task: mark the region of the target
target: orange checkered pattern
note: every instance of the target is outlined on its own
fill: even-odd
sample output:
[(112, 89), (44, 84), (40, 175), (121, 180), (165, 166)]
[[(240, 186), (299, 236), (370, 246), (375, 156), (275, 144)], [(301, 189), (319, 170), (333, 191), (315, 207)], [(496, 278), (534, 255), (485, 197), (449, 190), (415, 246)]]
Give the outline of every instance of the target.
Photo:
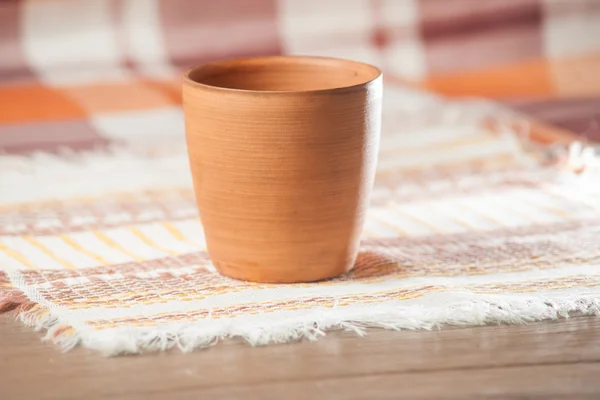
[(499, 98), (514, 107), (593, 139), (600, 138), (598, 96), (600, 89), (600, 3), (596, 0), (454, 0), (450, 3), (446, 0), (252, 0), (195, 1), (179, 0), (34, 0), (0, 2), (0, 151), (18, 153), (65, 148), (88, 149), (114, 142), (126, 142), (133, 136), (182, 134), (174, 130), (172, 121), (180, 118), (180, 72), (183, 67), (219, 58), (275, 54), (307, 54), (346, 57), (380, 65), (389, 85), (412, 83), (443, 94), (455, 96), (483, 96)]

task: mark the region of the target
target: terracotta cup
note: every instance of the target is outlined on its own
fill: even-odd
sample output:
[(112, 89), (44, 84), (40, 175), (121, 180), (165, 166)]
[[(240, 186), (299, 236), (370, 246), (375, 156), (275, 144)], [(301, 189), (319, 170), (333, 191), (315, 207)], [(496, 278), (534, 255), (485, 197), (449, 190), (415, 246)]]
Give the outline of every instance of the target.
[(208, 252), (216, 268), (226, 276), (257, 282), (297, 282), (314, 281), (337, 276), (351, 269), (357, 256), (361, 231), (374, 178), (379, 141), (381, 113), (382, 76), (378, 68), (362, 63), (332, 58), (275, 56), (216, 62), (190, 69), (184, 74), (183, 93), (187, 145), (196, 198), (205, 232)]

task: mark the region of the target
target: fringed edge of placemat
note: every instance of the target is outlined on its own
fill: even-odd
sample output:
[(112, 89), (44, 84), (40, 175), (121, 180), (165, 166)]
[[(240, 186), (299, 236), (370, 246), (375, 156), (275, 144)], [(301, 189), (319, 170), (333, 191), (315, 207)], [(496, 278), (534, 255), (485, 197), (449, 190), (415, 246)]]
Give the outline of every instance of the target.
[(117, 328), (102, 331), (80, 331), (65, 323), (47, 307), (30, 300), (23, 292), (13, 289), (4, 292), (0, 300), (0, 310), (5, 311), (13, 310), (21, 322), (39, 331), (47, 331), (43, 340), (52, 342), (65, 352), (79, 346), (98, 351), (106, 356), (112, 356), (161, 351), (177, 348), (184, 352), (210, 347), (225, 339), (242, 338), (253, 346), (292, 342), (305, 339), (312, 341), (326, 335), (326, 331), (342, 330), (362, 336), (366, 335), (366, 329), (373, 328), (392, 330), (433, 330), (445, 326), (478, 326), (490, 324), (520, 324), (537, 321), (569, 318), (572, 314), (600, 316), (600, 290), (579, 295), (566, 294), (516, 296), (512, 295), (463, 295), (463, 299), (442, 307), (429, 307), (413, 304), (408, 307), (395, 304), (370, 305), (368, 309), (360, 307), (337, 307), (315, 309), (303, 317), (289, 318), (277, 324), (256, 322), (249, 324), (236, 324), (235, 329), (227, 320), (204, 320), (187, 323), (158, 325), (153, 327)]
[[(572, 314), (600, 316), (600, 292), (587, 296), (575, 296), (571, 298), (538, 297), (534, 296), (518, 299), (498, 295), (486, 299), (474, 298), (442, 308), (428, 308), (412, 304), (410, 308), (387, 304), (369, 306), (368, 310), (337, 307), (315, 310), (302, 318), (293, 319), (277, 324), (258, 323), (232, 328), (228, 321), (213, 320), (213, 326), (207, 327), (200, 323), (191, 323), (174, 327), (157, 326), (152, 328), (119, 328), (105, 336), (99, 332), (96, 337), (81, 338), (81, 343), (84, 347), (99, 351), (106, 356), (162, 351), (176, 347), (185, 353), (212, 346), (226, 339), (241, 338), (253, 346), (288, 343), (303, 340), (315, 341), (329, 331), (342, 330), (362, 336), (367, 334), (366, 329), (407, 330), (429, 330), (438, 329), (445, 325), (452, 326), (480, 326), (490, 324), (521, 324), (529, 322), (567, 318)], [(52, 339), (65, 350), (71, 348), (76, 344), (55, 335)]]
[[(412, 304), (410, 308), (388, 304), (372, 305), (367, 310), (348, 307), (334, 307), (327, 309), (317, 309), (301, 319), (291, 319), (279, 324), (264, 324), (246, 325), (233, 330), (227, 321), (209, 320), (211, 327), (206, 325), (207, 320), (184, 324), (138, 328), (117, 328), (100, 331), (87, 330), (83, 332), (64, 322), (49, 308), (34, 301), (21, 290), (15, 287), (6, 273), (0, 270), (0, 313), (13, 311), (23, 323), (36, 329), (47, 331), (44, 340), (50, 340), (66, 352), (79, 345), (96, 350), (106, 355), (130, 354), (165, 350), (176, 347), (186, 352), (213, 345), (226, 338), (241, 337), (254, 346), (294, 341), (302, 339), (314, 340), (324, 335), (326, 330), (344, 330), (363, 335), (366, 328), (379, 328), (395, 330), (435, 329), (443, 325), (475, 326), (489, 324), (513, 324), (568, 317), (572, 312), (584, 315), (600, 315), (600, 291), (578, 296), (574, 295), (532, 296), (481, 295), (440, 308), (426, 308)], [(574, 142), (557, 160), (557, 165), (568, 173), (586, 177), (595, 182), (600, 181), (600, 157), (593, 148)]]

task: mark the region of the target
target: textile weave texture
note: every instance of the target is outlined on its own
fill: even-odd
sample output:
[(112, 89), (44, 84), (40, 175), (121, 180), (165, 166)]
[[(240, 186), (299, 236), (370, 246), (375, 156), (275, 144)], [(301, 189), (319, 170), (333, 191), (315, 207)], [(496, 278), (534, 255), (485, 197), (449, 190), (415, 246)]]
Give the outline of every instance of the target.
[[(599, 269), (600, 187), (597, 156), (589, 147), (537, 145), (556, 139), (535, 133), (535, 123), (484, 102), (445, 102), (420, 90), (429, 88), (447, 95), (474, 95), (494, 97), (589, 137), (597, 136), (600, 48), (600, 2), (593, 0), (522, 0), (452, 1), (434, 0), (201, 0), (37, 0), (0, 2), (0, 311), (13, 310), (27, 324), (47, 331), (47, 337), (66, 350), (79, 344), (111, 355), (177, 347), (189, 351), (231, 336), (242, 336), (255, 345), (321, 336), (325, 329), (350, 329), (359, 333), (368, 326), (396, 329), (429, 329), (445, 324), (515, 323), (565, 316), (572, 312), (597, 315), (600, 305)], [(385, 78), (383, 130), (377, 178), (355, 270), (347, 275), (327, 282), (297, 285), (250, 284), (217, 275), (207, 255), (193, 195), (184, 145), (180, 89), (181, 68), (217, 58), (289, 53), (335, 56), (370, 62), (382, 68)]]
[[(527, 142), (511, 120), (477, 103), (447, 103), (407, 90), (388, 99), (387, 122), (403, 121), (403, 129), (387, 128), (383, 135), (376, 184), (364, 231), (359, 257), (353, 272), (339, 278), (318, 283), (286, 285), (246, 283), (221, 276), (214, 270), (207, 254), (193, 196), (184, 147), (139, 151), (129, 148), (59, 157), (50, 155), (0, 157), (0, 182), (5, 189), (0, 215), (0, 304), (3, 309), (15, 309), (25, 323), (48, 330), (47, 336), (66, 350), (78, 344), (112, 355), (178, 347), (185, 350), (206, 346), (226, 337), (241, 336), (253, 344), (277, 343), (304, 337), (315, 339), (327, 329), (340, 328), (362, 332), (363, 327), (430, 329), (445, 324), (515, 323), (566, 316), (571, 312), (600, 313), (600, 165), (593, 151), (573, 145), (568, 153), (559, 148), (540, 150)], [(438, 118), (407, 121), (415, 107), (432, 111)]]

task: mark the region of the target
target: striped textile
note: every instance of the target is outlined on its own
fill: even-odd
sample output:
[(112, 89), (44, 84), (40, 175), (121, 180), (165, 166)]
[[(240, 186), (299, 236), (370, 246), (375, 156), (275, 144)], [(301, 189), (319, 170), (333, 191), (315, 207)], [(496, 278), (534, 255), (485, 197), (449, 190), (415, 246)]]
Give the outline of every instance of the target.
[(560, 119), (549, 117), (547, 113), (535, 113), (593, 139), (600, 139), (598, 98), (600, 89), (600, 0), (351, 0), (85, 0), (0, 1), (0, 152), (23, 153), (39, 150), (89, 149), (115, 142), (130, 142), (146, 135), (169, 136), (181, 128), (179, 75), (183, 67), (217, 58), (275, 54), (308, 54), (345, 57), (374, 63), (384, 71), (388, 86), (402, 82), (411, 82), (447, 95), (498, 97), (511, 103), (526, 98), (537, 103), (560, 99), (593, 100), (575, 111), (571, 104), (553, 102), (551, 109), (560, 108), (563, 115)]
[[(593, 0), (453, 0), (395, 0), (201, 0), (36, 0), (0, 2), (0, 311), (14, 310), (26, 324), (48, 330), (47, 337), (66, 350), (79, 344), (112, 355), (178, 347), (185, 351), (206, 346), (226, 337), (241, 336), (256, 345), (305, 337), (313, 339), (332, 327), (360, 331), (367, 326), (401, 329), (432, 328), (442, 324), (512, 323), (560, 317), (574, 311), (592, 315), (600, 312), (599, 234), (600, 230), (600, 164), (590, 148), (538, 145), (563, 138), (483, 101), (443, 101), (420, 90), (425, 87), (449, 95), (481, 95), (500, 98), (505, 104), (568, 127), (589, 138), (597, 137), (598, 56), (600, 48), (600, 2)], [(371, 62), (381, 67), (386, 77), (382, 142), (377, 177), (356, 268), (345, 277), (313, 284), (287, 285), (251, 284), (217, 275), (208, 258), (193, 195), (184, 144), (179, 75), (184, 66), (218, 58), (282, 53), (337, 56)]]
[[(408, 90), (387, 95), (386, 126), (382, 139), (376, 183), (355, 269), (341, 278), (310, 284), (258, 284), (236, 281), (219, 275), (209, 261), (191, 187), (185, 150), (172, 147), (151, 153), (130, 147), (107, 152), (72, 154), (65, 158), (44, 154), (27, 157), (17, 155), (0, 157), (0, 186), (5, 189), (0, 210), (0, 310), (15, 309), (25, 323), (48, 330), (47, 337), (66, 350), (79, 344), (111, 355), (179, 347), (185, 351), (212, 344), (222, 338), (240, 336), (257, 345), (306, 337), (314, 340), (326, 329), (343, 328), (358, 331), (369, 326), (399, 329), (433, 328), (441, 324), (513, 323), (564, 316), (573, 311), (589, 314), (600, 314), (600, 161), (593, 151), (573, 145), (569, 153), (556, 149), (541, 150), (525, 140), (519, 123), (490, 114), (491, 109), (478, 103), (446, 103)], [(420, 120), (405, 121), (417, 110), (427, 110)]]

